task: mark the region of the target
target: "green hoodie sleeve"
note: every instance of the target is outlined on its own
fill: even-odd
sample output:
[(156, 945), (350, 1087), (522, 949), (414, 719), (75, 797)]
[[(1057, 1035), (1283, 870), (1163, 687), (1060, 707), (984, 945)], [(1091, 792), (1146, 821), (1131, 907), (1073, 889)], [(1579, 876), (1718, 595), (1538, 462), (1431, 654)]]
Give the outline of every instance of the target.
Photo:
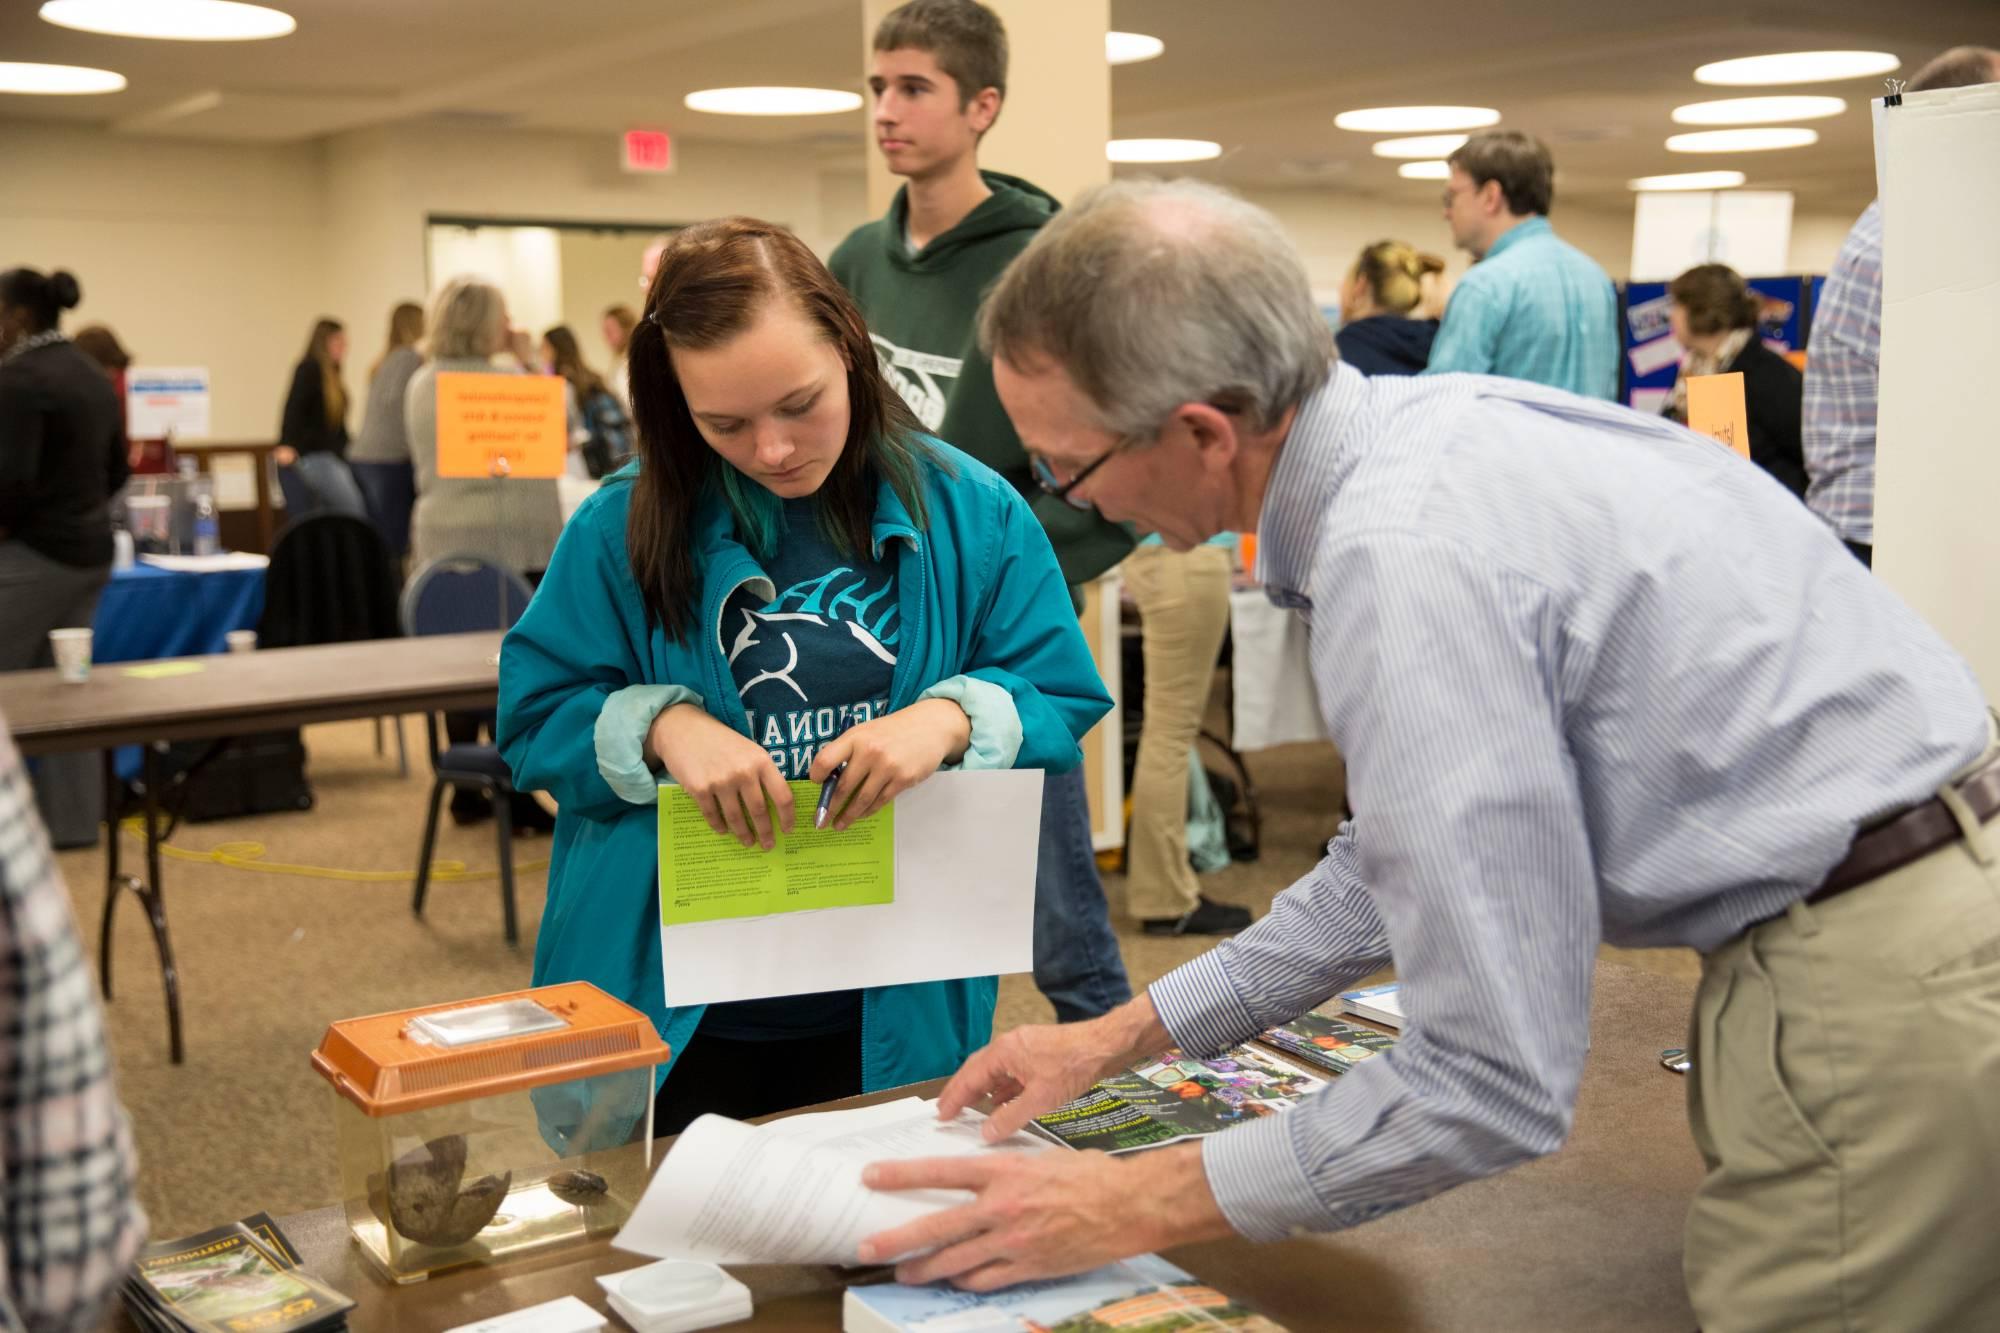
[(649, 637), (642, 606), (631, 583), (622, 545), (610, 539), (618, 525), (605, 522), (604, 508), (623, 487), (594, 495), (565, 528), (539, 590), (502, 646), (496, 741), (519, 790), (548, 790), (565, 812), (606, 820), (632, 808), (609, 784), (600, 769), (596, 732), (607, 701), (628, 686), (649, 683), (638, 653)]

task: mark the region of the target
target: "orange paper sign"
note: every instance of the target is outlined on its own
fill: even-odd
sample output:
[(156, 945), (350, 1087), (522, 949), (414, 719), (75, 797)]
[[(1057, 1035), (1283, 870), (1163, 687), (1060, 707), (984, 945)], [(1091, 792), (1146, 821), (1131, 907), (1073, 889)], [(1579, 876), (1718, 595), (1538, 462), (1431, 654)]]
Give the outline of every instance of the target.
[(1687, 377), (1686, 384), (1689, 428), (1731, 447), (1746, 459), (1750, 456), (1743, 373), (1733, 373)]
[(553, 376), (450, 372), (436, 375), (438, 475), (447, 478), (495, 477), (554, 478), (563, 475), (567, 452), (567, 422), (562, 379)]

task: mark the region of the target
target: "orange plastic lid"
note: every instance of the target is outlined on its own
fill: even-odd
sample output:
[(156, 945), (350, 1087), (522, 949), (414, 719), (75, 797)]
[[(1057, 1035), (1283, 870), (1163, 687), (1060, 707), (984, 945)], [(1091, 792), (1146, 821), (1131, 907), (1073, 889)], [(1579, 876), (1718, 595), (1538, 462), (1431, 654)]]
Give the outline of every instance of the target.
[(670, 1051), (644, 1015), (586, 982), (572, 982), (470, 1000), (339, 1021), (331, 1025), (311, 1058), (314, 1068), (367, 1115), (381, 1117), (663, 1063)]

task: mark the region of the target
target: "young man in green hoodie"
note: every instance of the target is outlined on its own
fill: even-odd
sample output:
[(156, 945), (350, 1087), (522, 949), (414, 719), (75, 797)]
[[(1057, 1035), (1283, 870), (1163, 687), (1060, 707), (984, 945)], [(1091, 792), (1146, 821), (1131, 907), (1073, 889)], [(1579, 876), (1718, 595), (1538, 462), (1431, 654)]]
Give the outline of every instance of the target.
[[(1071, 590), (1117, 563), (1134, 545), (1129, 532), (1088, 509), (1074, 509), (1042, 491), (994, 388), (991, 362), (976, 347), (977, 311), (986, 289), (1059, 207), (1055, 199), (1023, 180), (979, 169), (976, 146), (999, 113), (1006, 84), (1007, 42), (999, 17), (975, 0), (912, 0), (886, 15), (875, 33), (870, 86), (874, 95), (873, 130), (890, 171), (907, 179), (884, 218), (858, 228), (834, 252), (829, 266), (862, 309), (885, 372), (928, 430), (996, 470), (1028, 499), (1048, 534)], [(1083, 776), (1080, 769), (1045, 780), (1035, 908), (1035, 978), (1062, 1022), (1096, 1017), (1128, 999), (1130, 990), (1096, 869)]]

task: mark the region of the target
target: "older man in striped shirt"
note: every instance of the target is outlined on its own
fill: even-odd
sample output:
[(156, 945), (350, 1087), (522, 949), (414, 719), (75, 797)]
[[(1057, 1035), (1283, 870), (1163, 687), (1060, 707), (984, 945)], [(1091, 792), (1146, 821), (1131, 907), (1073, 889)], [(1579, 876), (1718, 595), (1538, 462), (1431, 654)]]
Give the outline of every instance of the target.
[(1000, 280), (983, 316), (1000, 392), (1025, 442), (1064, 491), (1186, 548), (1219, 531), (1255, 527), (1268, 592), (1306, 617), (1321, 708), (1346, 758), (1356, 818), (1263, 921), (1091, 1024), (1014, 1030), (972, 1059), (940, 1099), (944, 1114), (993, 1094), (995, 1137), (1076, 1095), (1106, 1071), (1171, 1044), (1210, 1054), (1319, 1004), (1394, 957), (1409, 1021), (1398, 1044), (1292, 1112), (1132, 1160), (1064, 1155), (871, 1167), (877, 1188), (974, 1188), (976, 1201), (876, 1239), (862, 1257), (923, 1253), (902, 1275), (987, 1288), (1232, 1231), (1258, 1239), (1351, 1226), (1558, 1148), (1572, 1124), (1598, 942), (1701, 950), (1689, 1114), (1709, 1168), (1687, 1225), (1689, 1294), (1707, 1330), (2000, 1327), (2000, 1275), (1990, 1261), (2000, 1194), (2000, 765), (1983, 696), (1964, 662), (1772, 478), (1675, 425), (1543, 387), (1481, 376), (1369, 380), (1334, 362), (1300, 260), (1271, 216), (1211, 187), (1185, 183), (1105, 186), (1060, 215)]

